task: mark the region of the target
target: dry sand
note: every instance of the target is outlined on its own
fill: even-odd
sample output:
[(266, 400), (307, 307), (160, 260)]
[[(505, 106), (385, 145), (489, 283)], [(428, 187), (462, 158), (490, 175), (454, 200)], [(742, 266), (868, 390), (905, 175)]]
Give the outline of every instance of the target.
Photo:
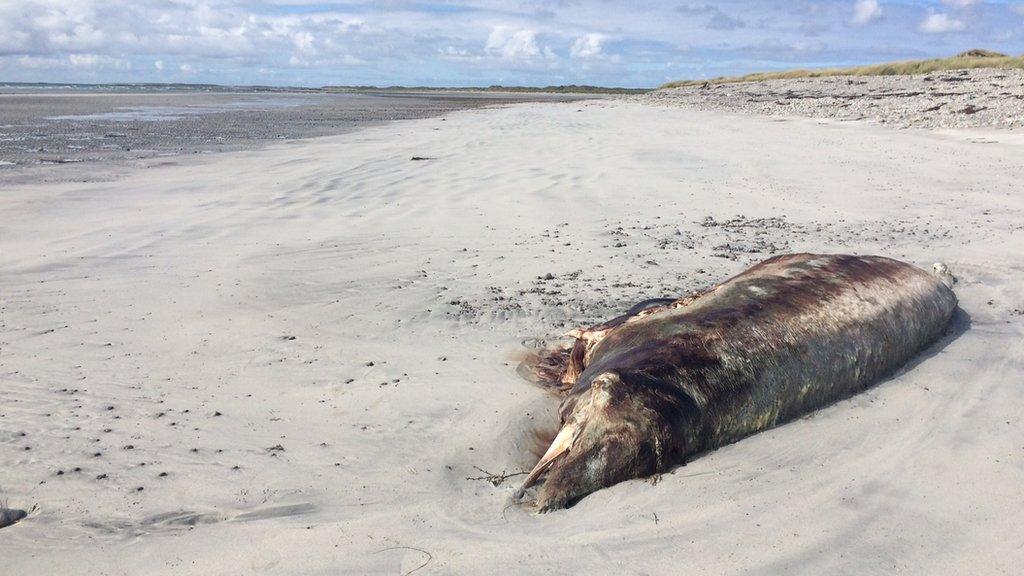
[[(877, 126), (730, 116), (620, 102), (586, 102), (476, 110), (213, 157), (178, 159), (110, 182), (12, 186), (0, 195), (0, 499), (33, 513), (0, 533), (3, 574), (572, 574), (1011, 574), (1024, 562), (1024, 179), (1024, 148), (1013, 133), (970, 134), (888, 130)], [(949, 335), (904, 372), (852, 399), (699, 458), (656, 482), (630, 481), (593, 494), (569, 510), (539, 516), (509, 500), (521, 475), (496, 485), (481, 476), (529, 469), (532, 431), (553, 425), (556, 400), (519, 379), (514, 369), (523, 349), (575, 325), (611, 316), (637, 300), (700, 288), (782, 251), (836, 251), (894, 256), (922, 265), (945, 261), (959, 278), (962, 311)]]

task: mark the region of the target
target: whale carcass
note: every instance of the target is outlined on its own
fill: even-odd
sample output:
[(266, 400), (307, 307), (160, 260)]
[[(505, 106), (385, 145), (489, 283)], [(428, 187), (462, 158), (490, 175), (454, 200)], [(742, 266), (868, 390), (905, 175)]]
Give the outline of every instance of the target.
[[(537, 483), (537, 505), (540, 511), (562, 508), (599, 489), (627, 480), (660, 473), (684, 462), (690, 456), (728, 444), (861, 391), (902, 366), (945, 332), (958, 303), (946, 268), (931, 273), (894, 259), (872, 256), (793, 254), (774, 257), (700, 294), (679, 300), (658, 300), (641, 303), (620, 317), (590, 329), (573, 331), (576, 341), (569, 352), (555, 356), (564, 398), (560, 407), (560, 428), (552, 444), (528, 476), (518, 496)], [(549, 358), (545, 369), (550, 376), (553, 363)]]

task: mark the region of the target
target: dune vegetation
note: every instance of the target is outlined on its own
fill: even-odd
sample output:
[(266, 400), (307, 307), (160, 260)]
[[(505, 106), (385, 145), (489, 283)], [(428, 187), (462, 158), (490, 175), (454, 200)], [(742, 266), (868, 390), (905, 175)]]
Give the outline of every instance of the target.
[(842, 76), (914, 75), (948, 70), (988, 68), (1024, 69), (1024, 56), (1013, 56), (981, 49), (973, 49), (952, 57), (895, 62), (851, 67), (814, 69), (802, 69), (772, 72), (762, 72), (730, 77), (719, 77), (708, 80), (682, 80), (664, 84), (660, 88), (671, 88), (710, 84), (717, 84), (743, 82), (755, 82), (769, 80)]

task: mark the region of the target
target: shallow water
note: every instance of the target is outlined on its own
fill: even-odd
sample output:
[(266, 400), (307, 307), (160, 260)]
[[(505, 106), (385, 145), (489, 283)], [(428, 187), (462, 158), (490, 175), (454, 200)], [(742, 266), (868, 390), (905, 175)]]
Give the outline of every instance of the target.
[(187, 117), (235, 111), (258, 111), (292, 107), (317, 105), (317, 101), (312, 98), (265, 97), (261, 98), (222, 102), (214, 105), (186, 106), (177, 106), (155, 105), (119, 107), (111, 111), (87, 114), (51, 116), (46, 120), (67, 121), (88, 121), (133, 122), (154, 122), (180, 120)]

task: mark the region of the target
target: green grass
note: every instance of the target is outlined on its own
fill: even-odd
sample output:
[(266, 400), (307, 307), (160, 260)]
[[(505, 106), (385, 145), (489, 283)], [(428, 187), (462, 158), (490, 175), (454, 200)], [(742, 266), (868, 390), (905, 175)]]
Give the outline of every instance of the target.
[(841, 76), (912, 75), (949, 70), (984, 68), (1024, 69), (1024, 56), (1010, 56), (985, 50), (974, 49), (952, 57), (887, 63), (853, 67), (754, 73), (736, 77), (720, 77), (709, 80), (686, 80), (670, 82), (660, 88), (671, 88), (701, 85), (706, 83), (715, 84), (742, 82), (755, 82), (768, 80)]

